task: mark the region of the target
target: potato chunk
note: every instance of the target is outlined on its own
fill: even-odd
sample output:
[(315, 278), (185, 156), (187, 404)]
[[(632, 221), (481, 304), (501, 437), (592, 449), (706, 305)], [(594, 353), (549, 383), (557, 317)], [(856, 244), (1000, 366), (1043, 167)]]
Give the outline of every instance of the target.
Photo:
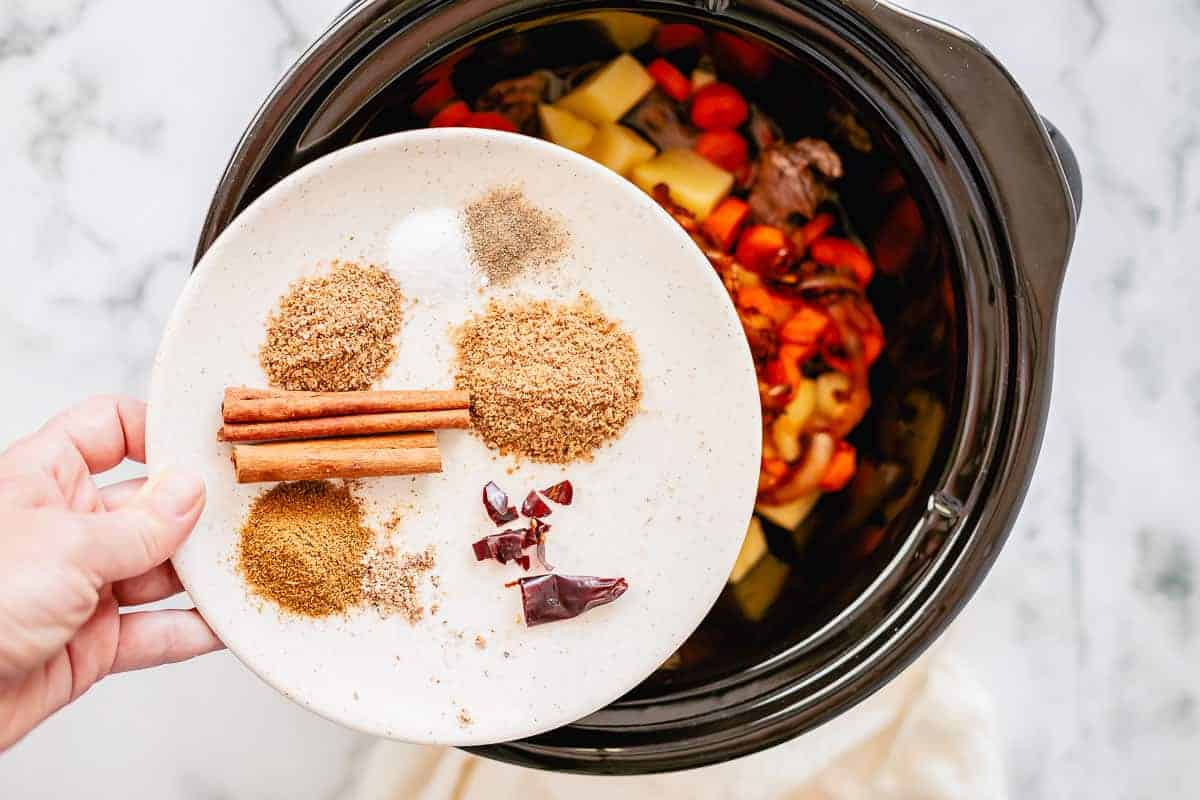
[(591, 123), (578, 117), (567, 111), (543, 104), (538, 107), (539, 117), (543, 134), (553, 142), (569, 149), (579, 152), (583, 151), (592, 140), (596, 132), (596, 127)]
[(748, 530), (730, 575), (729, 582), (735, 584), (741, 581), (745, 576), (767, 553), (767, 544), (762, 525), (757, 517), (752, 517), (748, 527)]
[(656, 149), (629, 128), (613, 123), (607, 123), (599, 126), (594, 137), (582, 153), (626, 177), (638, 165), (654, 157)]
[(616, 122), (644, 97), (655, 85), (654, 80), (638, 61), (628, 54), (622, 54), (590, 76), (580, 85), (558, 101), (557, 106), (595, 124)]
[(691, 150), (679, 149), (665, 151), (657, 157), (639, 166), (633, 171), (632, 178), (644, 191), (651, 192), (656, 184), (662, 183), (668, 186), (672, 200), (694, 214), (698, 220), (703, 220), (712, 210), (731, 190), (734, 179), (732, 175)]

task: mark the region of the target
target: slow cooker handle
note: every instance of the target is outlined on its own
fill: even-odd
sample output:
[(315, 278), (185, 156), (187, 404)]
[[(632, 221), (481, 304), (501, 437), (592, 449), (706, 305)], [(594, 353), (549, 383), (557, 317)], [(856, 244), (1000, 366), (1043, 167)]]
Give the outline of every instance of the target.
[(1063, 134), (1053, 123), (1043, 116), (1042, 121), (1046, 128), (1053, 146), (1058, 156), (1067, 180), (1076, 217), (1080, 216), (1082, 209), (1083, 195), (1082, 176), (1077, 158), (1073, 149)]
[(1041, 327), (1051, 326), (1074, 237), (1081, 196), (1081, 184), (1077, 161), (1062, 135), (1045, 123), (1010, 74), (977, 40), (947, 25), (880, 0), (842, 0), (881, 32), (885, 41), (918, 69), (914, 72), (925, 84), (933, 102), (947, 110), (947, 122), (970, 146), (990, 194), (997, 199), (997, 212), (1007, 234), (1012, 259), (1037, 304)]

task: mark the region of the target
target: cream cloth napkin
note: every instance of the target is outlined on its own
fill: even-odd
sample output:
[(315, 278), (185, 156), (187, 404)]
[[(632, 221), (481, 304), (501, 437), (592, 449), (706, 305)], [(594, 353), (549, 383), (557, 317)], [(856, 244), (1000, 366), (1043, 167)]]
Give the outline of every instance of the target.
[(520, 768), (468, 755), (458, 750), (384, 742), (373, 745), (341, 800), (488, 800), (511, 797), (526, 800), (609, 800), (620, 798), (727, 800), (1002, 800), (1006, 795), (993, 707), (989, 696), (945, 644), (939, 644), (878, 693), (837, 719), (797, 739), (744, 758), (711, 767), (667, 774), (631, 777), (600, 777), (560, 774)]

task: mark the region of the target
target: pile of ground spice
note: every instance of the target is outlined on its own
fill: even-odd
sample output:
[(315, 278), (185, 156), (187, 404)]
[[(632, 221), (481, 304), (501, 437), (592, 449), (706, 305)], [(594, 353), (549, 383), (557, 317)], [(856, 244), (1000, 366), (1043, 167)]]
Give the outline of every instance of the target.
[(495, 189), (467, 206), (464, 216), (471, 258), (484, 273), (491, 284), (504, 285), (527, 271), (542, 269), (560, 260), (569, 245), (569, 236), (563, 223), (555, 216), (531, 204), (517, 186)]
[(256, 499), (241, 530), (239, 549), (239, 567), (252, 591), (292, 613), (316, 617), (342, 612), (362, 602), (363, 559), (375, 536), (363, 523), (363, 508), (347, 486), (323, 481), (279, 483)]
[(272, 386), (286, 390), (331, 391), (365, 390), (381, 378), (393, 361), (396, 350), (393, 340), (401, 325), (403, 297), (399, 287), (387, 272), (376, 267), (337, 262), (327, 274), (295, 281), (268, 320), (266, 339), (259, 351), (260, 363)]
[(384, 617), (397, 612), (412, 624), (424, 617), (425, 610), (420, 598), (419, 583), (421, 578), (435, 566), (435, 552), (433, 547), (427, 547), (423, 552), (415, 554), (400, 554), (391, 543), (378, 548), (373, 548), (366, 553), (363, 560), (362, 592), (365, 597)]
[(589, 459), (597, 448), (619, 434), (638, 410), (642, 394), (638, 352), (631, 336), (599, 311), (591, 297), (582, 294), (574, 305), (534, 300), (505, 305), (492, 301), (484, 314), (466, 322), (457, 332), (456, 387), (471, 392), (473, 427), (488, 446), (543, 462), (562, 463)]

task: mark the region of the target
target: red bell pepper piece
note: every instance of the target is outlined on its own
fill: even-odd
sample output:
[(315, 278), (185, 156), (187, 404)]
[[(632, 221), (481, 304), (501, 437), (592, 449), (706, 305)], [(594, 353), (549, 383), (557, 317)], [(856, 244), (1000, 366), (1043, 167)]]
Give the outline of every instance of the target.
[(870, 258), (864, 250), (853, 242), (847, 239), (826, 236), (811, 243), (808, 254), (811, 259), (820, 265), (838, 268), (849, 269), (862, 286), (866, 286), (873, 276), (874, 268)]
[(749, 146), (745, 138), (733, 130), (715, 130), (701, 133), (694, 144), (695, 152), (725, 170), (736, 175), (749, 164)]
[(418, 117), (425, 120), (431, 119), (440, 110), (455, 99), (456, 91), (449, 78), (443, 77), (433, 83), (416, 98), (412, 105), (412, 111)]
[(658, 58), (647, 65), (646, 70), (665, 93), (678, 102), (685, 102), (691, 94), (692, 85), (690, 79), (668, 61), (662, 58)]
[(746, 268), (761, 273), (767, 273), (779, 269), (790, 255), (787, 238), (781, 229), (765, 225), (753, 225), (745, 230), (739, 240), (735, 254), (736, 259)]
[(788, 384), (788, 378), (783, 363), (780, 359), (776, 358), (767, 363), (764, 370), (763, 376), (767, 384), (771, 386), (779, 386)]
[(513, 122), (498, 112), (484, 111), (486, 112), (472, 112), (463, 125), (470, 127), (512, 132), (517, 132), (517, 128)]
[(466, 125), (472, 113), (471, 109), (465, 101), (457, 100), (442, 108), (429, 122), (429, 127), (449, 127)]
[(705, 41), (705, 33), (698, 25), (684, 23), (661, 24), (655, 31), (654, 40), (654, 46), (661, 54), (691, 47), (702, 47)]
[(739, 91), (728, 83), (716, 82), (703, 87), (692, 97), (691, 120), (701, 130), (732, 130), (743, 124), (748, 117), (749, 107)]
[(779, 335), (781, 340), (788, 343), (809, 346), (815, 346), (829, 323), (829, 319), (826, 314), (812, 307), (804, 306), (797, 310), (779, 329)]
[(713, 54), (719, 68), (733, 72), (747, 78), (760, 80), (767, 76), (771, 65), (771, 54), (765, 46), (725, 31), (717, 31), (712, 34)]
[(875, 261), (880, 271), (887, 275), (895, 275), (908, 266), (925, 234), (925, 226), (919, 210), (911, 195), (904, 195), (896, 203), (885, 217), (876, 235), (873, 248)]
[(810, 244), (826, 235), (835, 223), (835, 218), (830, 212), (820, 212), (801, 227), (793, 237), (793, 241), (802, 249), (806, 249)]
[(822, 491), (829, 492), (839, 491), (847, 485), (856, 471), (856, 451), (854, 447), (845, 441), (839, 441), (836, 446), (835, 452), (827, 469), (818, 486)]
[(747, 203), (739, 198), (727, 197), (719, 203), (716, 207), (701, 224), (701, 230), (713, 244), (722, 250), (727, 251), (733, 246), (742, 227), (748, 217), (750, 209)]
[(782, 366), (783, 375), (787, 384), (793, 386), (798, 386), (804, 378), (801, 368), (801, 364), (809, 359), (815, 351), (815, 347), (802, 345), (786, 344), (779, 349), (778, 360)]
[(884, 339), (880, 332), (873, 331), (862, 334), (861, 340), (864, 354), (864, 358), (868, 366), (874, 363), (882, 353), (884, 348)]

